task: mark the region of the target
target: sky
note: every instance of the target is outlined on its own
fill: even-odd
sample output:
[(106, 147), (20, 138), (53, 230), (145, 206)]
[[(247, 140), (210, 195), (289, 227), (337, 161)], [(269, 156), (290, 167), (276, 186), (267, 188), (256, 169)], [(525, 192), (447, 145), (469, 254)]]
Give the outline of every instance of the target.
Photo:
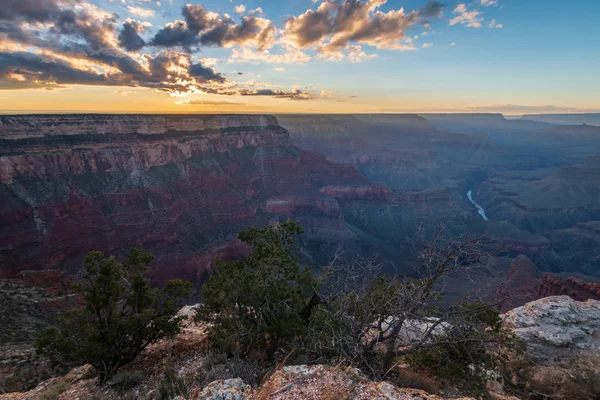
[(148, 113), (353, 113), (497, 112), (507, 114), (600, 112), (600, 0), (480, 0), (464, 1), (410, 0), (34, 0), (0, 0), (0, 113), (81, 112)]

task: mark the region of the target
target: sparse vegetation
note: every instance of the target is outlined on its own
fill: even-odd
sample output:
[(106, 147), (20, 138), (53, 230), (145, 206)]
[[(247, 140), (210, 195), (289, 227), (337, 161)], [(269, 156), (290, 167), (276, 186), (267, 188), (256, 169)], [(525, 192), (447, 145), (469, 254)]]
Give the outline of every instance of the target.
[(186, 379), (178, 375), (176, 371), (170, 366), (165, 370), (162, 379), (159, 386), (158, 397), (159, 400), (170, 400), (178, 396), (182, 396), (187, 397), (189, 393), (189, 389), (191, 385), (186, 380)]
[[(497, 311), (481, 302), (441, 307), (441, 294), (436, 290), (438, 280), (452, 271), (484, 263), (488, 254), (482, 250), (486, 244), (486, 237), (443, 240), (439, 237), (420, 253), (422, 278), (409, 280), (382, 274), (381, 269), (373, 260), (357, 259), (349, 265), (335, 262), (320, 275), (314, 275), (309, 266), (301, 268), (294, 254), (295, 235), (302, 233), (301, 227), (291, 220), (278, 225), (244, 230), (238, 237), (252, 248), (248, 257), (228, 262), (218, 261), (214, 273), (203, 288), (204, 303), (198, 308), (196, 318), (208, 326), (208, 339), (212, 347), (193, 372), (181, 377), (172, 365), (166, 368), (157, 387), (159, 399), (188, 395), (192, 389), (197, 390), (216, 380), (237, 378), (256, 386), (263, 381), (267, 370), (275, 365), (282, 366), (287, 361), (306, 364), (321, 363), (350, 370), (357, 367), (370, 378), (388, 380), (402, 387), (421, 389), (438, 394), (446, 384), (470, 394), (485, 395), (487, 379), (495, 378), (506, 353), (519, 347), (515, 338), (502, 329)], [(90, 253), (85, 262), (85, 276), (76, 286), (85, 301), (85, 308), (65, 315), (60, 328), (45, 331), (38, 340), (38, 348), (64, 362), (88, 362), (97, 370), (101, 383), (110, 380), (111, 386), (124, 390), (136, 386), (142, 377), (133, 372), (117, 372), (121, 366), (130, 361), (150, 343), (178, 332), (181, 318), (174, 315), (190, 292), (190, 284), (173, 280), (162, 289), (150, 289), (145, 274), (152, 256), (134, 248), (122, 265), (112, 257), (105, 258), (101, 253)], [(277, 358), (281, 349), (285, 360)], [(333, 386), (329, 394), (339, 392)]]
[(501, 329), (498, 313), (486, 304), (478, 302), (443, 309), (439, 306), (440, 294), (436, 290), (437, 280), (456, 270), (482, 264), (490, 255), (483, 250), (489, 243), (488, 237), (444, 239), (439, 234), (420, 254), (422, 279), (409, 280), (383, 275), (372, 260), (361, 260), (349, 265), (334, 264), (319, 278), (312, 275), (308, 267), (300, 268), (293, 254), (293, 236), (302, 232), (297, 224), (289, 221), (283, 224), (260, 229), (252, 228), (240, 234), (240, 239), (252, 246), (252, 253), (245, 259), (219, 264), (204, 288), (205, 303), (199, 310), (199, 319), (212, 324), (209, 339), (219, 348), (233, 354), (244, 355), (253, 350), (264, 350), (272, 359), (274, 350), (284, 346), (288, 352), (293, 349), (292, 359), (308, 363), (334, 362), (357, 366), (375, 379), (387, 378), (399, 362), (407, 363), (416, 371), (427, 371), (443, 380), (457, 383), (466, 389), (483, 393), (489, 372), (494, 369), (500, 353), (516, 346), (513, 337)]
[(83, 278), (74, 285), (74, 289), (83, 299), (85, 307), (70, 312), (61, 318), (59, 327), (47, 329), (39, 335), (36, 344), (37, 351), (51, 355), (58, 364), (91, 364), (99, 375), (101, 382), (105, 382), (114, 376), (120, 367), (131, 361), (148, 345), (164, 337), (171, 337), (179, 331), (182, 318), (175, 315), (182, 305), (191, 295), (191, 283), (178, 280), (169, 281), (162, 289), (151, 289), (146, 275), (149, 263), (153, 260), (153, 256), (135, 247), (123, 263), (118, 263), (114, 256), (106, 257), (101, 252), (91, 252), (85, 259), (83, 269)]
[(300, 226), (291, 220), (275, 226), (268, 226), (264, 228), (249, 228), (239, 234), (239, 239), (248, 244), (252, 249), (251, 254), (245, 258), (229, 262), (218, 261), (213, 274), (203, 287), (204, 302), (198, 310), (198, 319), (210, 324), (209, 340), (218, 348), (230, 354), (246, 354), (253, 350), (264, 350), (270, 359), (274, 359), (275, 351), (282, 347), (289, 347), (296, 338), (304, 333), (310, 316), (309, 307), (317, 286), (317, 282), (309, 266), (301, 268), (292, 252), (295, 245), (294, 235), (302, 233)]
[(423, 273), (420, 279), (408, 280), (382, 274), (381, 269), (370, 260), (358, 260), (350, 264), (333, 264), (329, 271), (328, 285), (320, 296), (321, 302), (312, 313), (310, 331), (306, 338), (305, 347), (315, 361), (344, 360), (353, 363), (375, 379), (391, 378), (397, 365), (407, 363), (414, 371), (427, 373), (464, 388), (471, 392), (483, 393), (489, 372), (494, 369), (502, 353), (517, 346), (514, 337), (501, 328), (498, 312), (482, 302), (469, 303), (447, 307), (440, 307), (441, 294), (436, 290), (438, 281), (448, 273), (484, 263), (489, 255), (483, 249), (490, 243), (485, 236), (476, 238), (462, 237), (446, 240), (440, 235), (421, 250), (419, 270)]
[(39, 393), (39, 400), (58, 400), (61, 394), (69, 389), (70, 386), (68, 382), (61, 381), (57, 381), (50, 384), (49, 386)]

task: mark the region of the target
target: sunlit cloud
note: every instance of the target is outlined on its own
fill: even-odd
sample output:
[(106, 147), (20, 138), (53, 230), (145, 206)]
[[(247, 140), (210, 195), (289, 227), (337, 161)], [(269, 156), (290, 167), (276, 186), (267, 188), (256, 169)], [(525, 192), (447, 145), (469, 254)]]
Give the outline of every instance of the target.
[(501, 29), (505, 26), (503, 24), (499, 23), (497, 23), (495, 19), (492, 19), (489, 24), (488, 27), (491, 28)]
[(449, 21), (450, 25), (462, 24), (468, 27), (475, 28), (480, 28), (482, 25), (482, 12), (475, 10), (468, 10), (466, 4), (460, 4), (452, 11), (456, 16)]
[(148, 18), (149, 17), (153, 17), (155, 13), (155, 11), (151, 9), (148, 9), (140, 7), (132, 6), (128, 6), (127, 8), (129, 12), (130, 13), (136, 16)]
[(272, 54), (269, 50), (257, 51), (247, 48), (234, 48), (228, 60), (229, 63), (233, 63), (242, 64), (246, 63), (255, 64), (261, 63), (278, 64), (304, 64), (311, 60), (311, 57), (307, 54), (301, 51), (293, 49), (294, 50), (288, 50), (281, 54)]
[(378, 9), (387, 2), (383, 0), (370, 0), (366, 1), (352, 0), (342, 1), (324, 1), (314, 10), (307, 10), (304, 14), (288, 18), (283, 33), (284, 41), (301, 49), (315, 48), (322, 59), (338, 60), (344, 54), (344, 50), (350, 50), (350, 54), (357, 55), (356, 46), (366, 45), (377, 49), (398, 50), (411, 50), (414, 48), (404, 42), (407, 37), (406, 30), (417, 25), (427, 25), (429, 19), (438, 18), (442, 15), (443, 8), (441, 4), (434, 0), (428, 1), (425, 7), (406, 13), (403, 8), (385, 12)]

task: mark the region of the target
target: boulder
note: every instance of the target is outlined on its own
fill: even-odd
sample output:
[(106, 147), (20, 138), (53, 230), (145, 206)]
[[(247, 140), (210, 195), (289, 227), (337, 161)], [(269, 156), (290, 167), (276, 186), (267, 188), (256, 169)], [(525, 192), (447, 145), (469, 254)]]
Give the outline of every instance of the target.
[(199, 395), (198, 400), (244, 400), (248, 399), (248, 394), (250, 391), (250, 386), (245, 384), (242, 379), (238, 378), (233, 379), (221, 380), (210, 383)]
[(577, 353), (600, 353), (600, 300), (590, 300), (583, 302), (576, 301), (568, 296), (553, 296), (534, 301), (510, 311), (503, 315), (504, 325), (510, 328), (527, 343), (532, 357), (539, 361), (550, 361), (576, 357)]
[[(363, 377), (359, 370), (350, 368), (325, 366), (321, 365), (296, 365), (285, 367), (276, 371), (269, 379), (256, 389), (251, 398), (267, 398), (271, 400), (291, 400), (333, 398), (332, 399), (342, 398), (358, 400), (376, 399), (385, 400), (441, 400), (441, 397), (420, 390), (399, 388), (387, 382), (375, 382)], [(456, 399), (457, 400), (473, 400), (469, 398)]]

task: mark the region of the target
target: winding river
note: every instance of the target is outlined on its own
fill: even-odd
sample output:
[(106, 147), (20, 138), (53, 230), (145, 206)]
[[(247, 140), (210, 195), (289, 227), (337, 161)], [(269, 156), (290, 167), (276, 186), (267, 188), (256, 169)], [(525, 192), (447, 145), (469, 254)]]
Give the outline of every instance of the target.
[(488, 221), (488, 217), (486, 216), (485, 211), (482, 207), (475, 202), (472, 196), (472, 189), (466, 193), (466, 195), (467, 197), (472, 204), (477, 208), (478, 212), (485, 221)]

